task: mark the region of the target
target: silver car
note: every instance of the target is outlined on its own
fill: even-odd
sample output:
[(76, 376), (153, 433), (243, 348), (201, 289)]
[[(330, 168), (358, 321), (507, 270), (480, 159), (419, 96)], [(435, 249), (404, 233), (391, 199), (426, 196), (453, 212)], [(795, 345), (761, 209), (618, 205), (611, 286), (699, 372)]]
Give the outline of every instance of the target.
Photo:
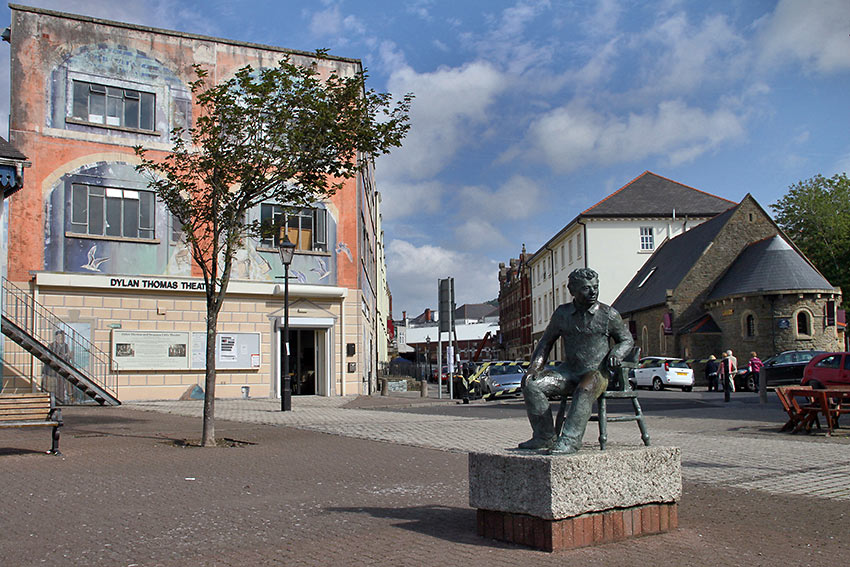
[(522, 379), (526, 372), (525, 368), (519, 364), (503, 363), (492, 363), (482, 373), (481, 379), (484, 393), (495, 393), (520, 387)]

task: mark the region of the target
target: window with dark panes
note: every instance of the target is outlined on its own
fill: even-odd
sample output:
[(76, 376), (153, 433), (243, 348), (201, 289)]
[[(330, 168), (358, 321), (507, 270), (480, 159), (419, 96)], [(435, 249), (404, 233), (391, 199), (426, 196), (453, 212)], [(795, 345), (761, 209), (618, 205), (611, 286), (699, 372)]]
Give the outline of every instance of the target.
[(746, 315), (746, 337), (755, 337), (755, 317), (751, 314)]
[(131, 89), (114, 87), (74, 80), (73, 85), (72, 117), (89, 123), (102, 125), (154, 131), (155, 117), (155, 94)]
[(118, 238), (131, 238), (154, 239), (154, 193), (147, 191), (141, 191), (73, 183), (71, 199), (71, 231), (80, 234), (107, 236)]
[(797, 330), (798, 334), (803, 335), (812, 335), (811, 330), (809, 314), (804, 311), (802, 311), (797, 314), (796, 323), (797, 321)]
[(816, 366), (820, 367), (836, 369), (840, 367), (841, 361), (841, 355), (833, 355), (825, 358), (818, 362)]
[[(296, 245), (296, 250), (313, 251), (327, 251), (327, 210), (318, 208), (305, 208), (287, 215), (283, 207), (275, 204), (261, 204), (261, 222), (264, 227), (285, 227), (289, 240)], [(261, 238), (261, 246), (278, 248), (280, 241), (280, 233), (276, 230), (274, 234)]]

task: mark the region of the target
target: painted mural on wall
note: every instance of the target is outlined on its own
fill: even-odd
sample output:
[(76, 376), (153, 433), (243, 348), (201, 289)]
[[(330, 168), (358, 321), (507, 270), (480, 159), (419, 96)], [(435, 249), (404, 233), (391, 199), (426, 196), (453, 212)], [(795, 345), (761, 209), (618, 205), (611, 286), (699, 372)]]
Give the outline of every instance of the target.
[(85, 273), (166, 275), (189, 276), (191, 267), (185, 245), (172, 236), (171, 217), (164, 205), (148, 189), (148, 180), (136, 172), (132, 164), (118, 162), (97, 162), (61, 177), (45, 197), (45, 270)]
[(190, 126), (192, 113), (191, 93), (189, 87), (167, 66), (145, 52), (115, 43), (100, 43), (79, 47), (65, 58), (51, 73), (48, 89), (52, 102), (47, 120), (47, 126), (133, 138), (143, 132), (144, 138), (140, 142), (148, 141), (152, 136), (159, 141), (167, 141), (173, 128)]
[[(45, 196), (45, 271), (127, 275), (157, 275), (190, 276), (192, 261), (190, 252), (166, 207), (148, 189), (148, 179), (136, 172), (132, 164), (117, 162), (96, 162), (63, 176)], [(324, 237), (331, 252), (321, 250), (305, 251), (296, 254), (290, 269), (293, 282), (326, 285), (337, 285), (337, 259), (348, 262), (354, 261), (344, 243), (336, 243), (337, 223), (332, 211), (328, 211)], [(232, 277), (237, 280), (259, 280), (274, 281), (284, 273), (276, 249), (255, 239), (249, 239), (235, 254)]]
[[(147, 179), (136, 172), (133, 164), (116, 161), (98, 161), (64, 175), (44, 196), (45, 224), (45, 270), (54, 271), (124, 275), (161, 275), (190, 276), (193, 262), (190, 251), (166, 208), (148, 188)], [(189, 88), (172, 70), (150, 54), (115, 43), (105, 42), (78, 47), (60, 62), (50, 75), (48, 88), (52, 101), (48, 106), (47, 126), (129, 139), (132, 143), (167, 142), (172, 128), (191, 126), (191, 96)], [(309, 231), (295, 231), (317, 240), (317, 244), (301, 243), (289, 271), (293, 282), (326, 285), (337, 285), (337, 261), (355, 262), (347, 243), (337, 242), (337, 219), (333, 208), (318, 204), (313, 209), (325, 212)], [(278, 281), (284, 270), (272, 242), (248, 238), (234, 258), (232, 278), (238, 280)], [(248, 217), (260, 218), (260, 207)]]

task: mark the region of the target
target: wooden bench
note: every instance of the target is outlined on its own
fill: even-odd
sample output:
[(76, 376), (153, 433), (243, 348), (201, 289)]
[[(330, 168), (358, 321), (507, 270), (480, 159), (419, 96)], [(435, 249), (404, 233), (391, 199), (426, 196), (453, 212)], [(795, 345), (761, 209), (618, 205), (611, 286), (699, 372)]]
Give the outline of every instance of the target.
[(23, 393), (21, 394), (6, 394), (0, 395), (0, 428), (29, 427), (52, 427), (52, 448), (46, 453), (56, 455), (61, 455), (59, 448), (59, 429), (63, 424), (61, 413), (61, 409), (56, 408), (53, 393)]

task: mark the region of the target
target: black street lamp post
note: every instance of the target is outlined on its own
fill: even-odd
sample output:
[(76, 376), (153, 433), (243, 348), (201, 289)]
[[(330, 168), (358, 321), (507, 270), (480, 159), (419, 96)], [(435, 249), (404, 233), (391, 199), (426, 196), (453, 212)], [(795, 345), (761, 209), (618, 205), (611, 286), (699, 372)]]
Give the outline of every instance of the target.
[(426, 355), (428, 363), (428, 373), (426, 377), (425, 381), (429, 380), (431, 376), (431, 366), (430, 349), (430, 345), (431, 339), (429, 334), (426, 338)]
[(279, 245), (279, 255), (284, 268), (284, 333), (283, 372), (281, 380), (281, 411), (291, 411), (291, 379), (289, 371), (289, 361), (290, 357), (289, 348), (289, 316), (288, 312), (289, 304), (289, 268), (293, 258), (295, 248), (295, 244), (290, 241), (284, 229), (284, 236)]

